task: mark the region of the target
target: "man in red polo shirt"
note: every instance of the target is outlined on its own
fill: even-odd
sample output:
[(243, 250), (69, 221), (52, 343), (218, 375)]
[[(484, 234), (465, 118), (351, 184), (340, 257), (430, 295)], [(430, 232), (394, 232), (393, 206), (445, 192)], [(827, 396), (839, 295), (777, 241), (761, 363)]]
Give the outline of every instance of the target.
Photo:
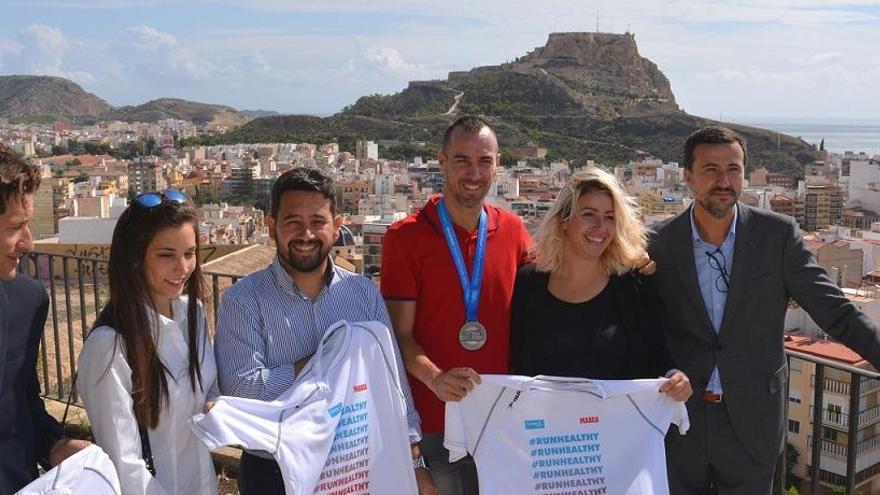
[(478, 494), (476, 468), (470, 456), (450, 465), (443, 441), (445, 401), (460, 401), (478, 383), (480, 373), (506, 373), (508, 369), (510, 305), (517, 268), (525, 262), (531, 238), (517, 215), (482, 202), (494, 179), (499, 157), (496, 135), (485, 120), (466, 115), (454, 121), (446, 130), (439, 158), (440, 166), (445, 177), (444, 194), (430, 199), (422, 210), (392, 225), (384, 237), (381, 276), (381, 291), (386, 301), (412, 387), (415, 404), (422, 419), (423, 438), (421, 447), (440, 495)]

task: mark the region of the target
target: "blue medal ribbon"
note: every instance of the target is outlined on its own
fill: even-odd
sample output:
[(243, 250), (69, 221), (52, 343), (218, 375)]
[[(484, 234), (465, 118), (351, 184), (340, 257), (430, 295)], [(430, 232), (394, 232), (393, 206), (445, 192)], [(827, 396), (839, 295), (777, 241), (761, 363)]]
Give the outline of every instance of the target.
[(478, 236), (472, 272), (469, 278), (467, 272), (463, 254), (454, 231), (453, 224), (443, 199), (437, 203), (437, 209), (440, 219), (442, 228), (447, 246), (452, 256), (454, 264), (458, 273), (463, 292), (466, 311), (466, 318), (467, 322), (477, 321), (478, 308), (486, 250), (488, 223), (486, 209), (481, 210), (478, 229)]

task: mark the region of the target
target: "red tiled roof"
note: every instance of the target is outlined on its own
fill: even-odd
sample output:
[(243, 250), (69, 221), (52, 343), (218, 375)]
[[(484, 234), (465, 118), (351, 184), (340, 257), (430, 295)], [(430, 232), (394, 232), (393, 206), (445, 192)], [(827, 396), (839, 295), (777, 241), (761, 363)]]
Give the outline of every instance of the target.
[(51, 163), (60, 164), (64, 164), (75, 159), (79, 161), (82, 166), (94, 166), (103, 160), (108, 161), (115, 161), (115, 158), (110, 155), (105, 154), (103, 155), (89, 155), (91, 154), (77, 155), (68, 154), (66, 155), (59, 155), (43, 159), (44, 163), (53, 164)]
[(864, 361), (859, 355), (842, 344), (832, 340), (824, 340), (806, 336), (798, 332), (792, 332), (788, 334), (784, 343), (786, 349), (837, 361), (847, 364), (856, 365)]
[(819, 240), (811, 239), (805, 239), (805, 243), (808, 249), (812, 251), (817, 251), (827, 244)]

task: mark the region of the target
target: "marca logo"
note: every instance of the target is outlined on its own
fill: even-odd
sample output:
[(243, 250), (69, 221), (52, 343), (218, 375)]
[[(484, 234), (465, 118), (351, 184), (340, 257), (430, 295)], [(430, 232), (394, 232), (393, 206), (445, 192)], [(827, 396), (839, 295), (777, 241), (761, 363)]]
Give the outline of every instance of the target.
[(544, 420), (540, 419), (536, 419), (532, 420), (525, 420), (525, 429), (528, 430), (537, 429), (541, 429), (545, 428), (545, 424)]
[(361, 383), (363, 384), (358, 384), (353, 387), (354, 393), (356, 393), (363, 392), (367, 390), (367, 384), (365, 383)]
[(585, 424), (596, 423), (600, 422), (600, 420), (598, 416), (584, 416), (579, 419), (580, 424)]

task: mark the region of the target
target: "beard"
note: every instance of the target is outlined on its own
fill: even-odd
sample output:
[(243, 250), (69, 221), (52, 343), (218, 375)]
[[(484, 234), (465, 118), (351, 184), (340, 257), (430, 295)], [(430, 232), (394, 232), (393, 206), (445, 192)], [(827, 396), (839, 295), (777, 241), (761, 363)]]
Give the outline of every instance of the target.
[(451, 187), (447, 186), (447, 190), (443, 194), (450, 194), (456, 203), (462, 207), (472, 209), (480, 206), (488, 193), (489, 188), (485, 186), (476, 191), (469, 191), (459, 186)]
[[(287, 244), (286, 249), (277, 248), (277, 254), (284, 264), (298, 272), (303, 273), (310, 273), (320, 268), (324, 261), (329, 255), (332, 246), (325, 246), (320, 240), (315, 240), (304, 243), (293, 241)], [(304, 255), (296, 254), (294, 245), (307, 246), (315, 245), (319, 248), (311, 255)]]
[(481, 196), (470, 193), (454, 193), (453, 196), (457, 204), (463, 207), (471, 209), (479, 207), (482, 203), (485, 196)]
[[(728, 188), (726, 189), (713, 189), (698, 199), (699, 204), (711, 215), (718, 219), (724, 218), (731, 210), (738, 200), (740, 195), (733, 188)], [(730, 201), (720, 201), (712, 199), (712, 194), (718, 192), (727, 192), (731, 193)]]

